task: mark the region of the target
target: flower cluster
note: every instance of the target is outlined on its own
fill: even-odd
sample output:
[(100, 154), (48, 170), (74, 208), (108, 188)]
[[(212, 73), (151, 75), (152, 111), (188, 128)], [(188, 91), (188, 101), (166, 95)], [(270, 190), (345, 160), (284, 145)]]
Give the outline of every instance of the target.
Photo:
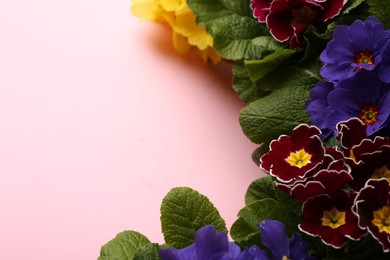
[(291, 136), (282, 136), (277, 140), (271, 142), (269, 152), (261, 157), (260, 166), (276, 178), (276, 186), (298, 200), (303, 201), (302, 212), (304, 218), (298, 229), (307, 234), (320, 237), (324, 244), (337, 248), (343, 247), (348, 240), (359, 240), (368, 233), (379, 242), (384, 252), (389, 252), (390, 245), (390, 139), (378, 136), (373, 139), (367, 138), (366, 131), (367, 126), (358, 118), (353, 118), (337, 124), (339, 146), (325, 148), (319, 138), (321, 133), (316, 127), (312, 127), (302, 124), (295, 128)]
[(238, 260), (255, 260), (259, 259), (263, 260), (280, 259), (310, 260), (313, 259), (308, 253), (311, 245), (303, 239), (300, 234), (296, 233), (290, 238), (287, 236), (284, 224), (280, 222), (272, 220), (265, 220), (258, 225), (260, 230), (261, 238), (263, 245), (269, 249), (269, 252), (261, 249), (256, 245), (245, 249), (241, 251), (240, 247), (234, 243), (229, 241), (226, 233), (217, 231), (213, 225), (207, 225), (198, 230), (195, 234), (195, 242), (186, 248), (180, 249), (167, 248), (159, 250), (159, 254), (162, 260), (194, 260), (215, 259)]
[(354, 117), (359, 117), (367, 127), (367, 136), (376, 133), (389, 125), (390, 115), (390, 31), (384, 29), (382, 24), (375, 17), (369, 17), (365, 21), (357, 20), (350, 25), (338, 25), (333, 32), (333, 38), (327, 45), (320, 58), (324, 64), (320, 71), (326, 82), (320, 82), (311, 89), (311, 97), (307, 103), (307, 112), (311, 117), (311, 123), (319, 127), (323, 132), (324, 138), (337, 133), (336, 126), (338, 122)]
[(173, 30), (172, 38), (174, 47), (177, 52), (184, 55), (192, 51), (196, 52), (202, 59), (204, 61), (210, 60), (214, 63), (218, 63), (220, 58), (213, 48), (213, 38), (207, 33), (205, 28), (196, 24), (196, 18), (192, 11), (188, 6), (186, 0), (152, 0), (148, 1), (142, 0), (132, 0), (133, 5), (132, 10), (133, 15), (148, 20), (157, 22), (168, 25)]

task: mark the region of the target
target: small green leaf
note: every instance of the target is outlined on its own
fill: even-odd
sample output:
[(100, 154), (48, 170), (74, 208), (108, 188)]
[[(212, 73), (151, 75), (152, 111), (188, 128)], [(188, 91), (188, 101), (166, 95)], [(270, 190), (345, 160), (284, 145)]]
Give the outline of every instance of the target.
[(205, 196), (190, 188), (184, 187), (179, 187), (171, 190), (164, 198), (161, 207), (161, 219), (162, 231), (164, 235), (165, 241), (170, 247), (181, 248), (188, 246), (194, 242), (194, 233), (202, 227), (208, 224), (214, 225), (217, 230), (227, 232), (225, 222), (221, 217), (219, 213), (212, 203)]
[[(309, 123), (309, 117), (306, 113), (305, 106), (305, 102), (309, 97), (309, 93), (308, 89), (300, 87), (277, 89), (269, 95), (253, 102), (241, 110), (240, 115), (240, 123), (243, 131), (252, 142), (257, 143), (262, 143), (267, 142), (278, 137), (279, 135), (291, 133), (293, 128), (302, 123)], [(280, 75), (284, 75), (282, 72)]]
[(134, 259), (135, 260), (158, 260), (160, 259), (159, 252), (160, 248), (159, 244), (153, 243), (151, 243), (144, 246), (137, 251), (135, 256)]
[(106, 244), (101, 247), (100, 255), (99, 260), (133, 260), (136, 253), (139, 249), (146, 245), (151, 243), (145, 236), (137, 232), (133, 231), (125, 231), (120, 233), (113, 239)]
[(222, 57), (229, 60), (252, 59), (260, 59), (265, 55), (271, 51), (273, 51), (280, 46), (269, 34), (268, 30), (260, 23), (252, 18), (236, 15), (232, 15), (226, 16), (219, 19), (214, 22), (211, 27), (208, 27), (208, 31), (213, 37), (213, 47)]
[(342, 11), (341, 15), (345, 15), (350, 13), (353, 10), (366, 1), (367, 0), (348, 0)]
[(281, 65), (283, 61), (284, 61), (292, 55), (295, 51), (290, 49), (277, 49), (272, 53), (259, 60), (249, 60), (245, 61), (245, 64), (249, 73), (250, 79), (254, 82), (258, 81), (259, 80), (274, 70), (279, 66)]
[(369, 14), (373, 16), (374, 16), (381, 21), (383, 25), (386, 29), (390, 28), (390, 15), (389, 17), (390, 11), (390, 5), (388, 1), (384, 0), (366, 0), (369, 6)]
[(224, 0), (187, 0), (188, 5), (196, 15), (198, 24), (206, 26), (210, 25), (214, 22), (222, 17), (228, 16), (234, 14), (241, 15), (239, 16), (253, 17), (251, 8), (250, 7), (251, 0), (242, 0), (238, 1)]
[(245, 195), (245, 204), (248, 205), (256, 201), (264, 199), (269, 198), (277, 200), (277, 197), (274, 190), (274, 183), (271, 177), (270, 176), (266, 176), (253, 181), (249, 186)]
[(300, 221), (300, 216), (295, 214), (292, 210), (283, 203), (273, 199), (270, 198), (256, 201), (248, 205), (238, 213), (239, 219), (232, 225), (230, 233), (233, 239), (242, 246), (251, 246), (253, 243), (260, 244), (260, 233), (258, 224), (267, 219), (277, 220), (285, 224), (288, 235), (290, 235), (294, 232), (299, 231), (297, 226)]
[(249, 103), (256, 100), (261, 97), (265, 96), (270, 93), (270, 92), (259, 89), (254, 82), (252, 82), (249, 76), (249, 74), (243, 62), (239, 61), (235, 63), (233, 69), (233, 88), (239, 96), (244, 102)]

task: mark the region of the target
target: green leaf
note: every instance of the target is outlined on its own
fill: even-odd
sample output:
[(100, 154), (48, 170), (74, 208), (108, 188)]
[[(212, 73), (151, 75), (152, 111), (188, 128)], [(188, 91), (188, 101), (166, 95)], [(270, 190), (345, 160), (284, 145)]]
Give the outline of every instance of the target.
[(367, 0), (349, 0), (344, 7), (342, 11), (341, 15), (345, 15), (350, 13), (353, 10), (359, 6)]
[(270, 93), (269, 91), (264, 91), (258, 88), (255, 83), (250, 80), (249, 74), (244, 63), (240, 61), (239, 62), (235, 62), (233, 69), (233, 88), (239, 96), (244, 102), (249, 103), (258, 99), (259, 98), (264, 96)]
[(260, 164), (260, 160), (261, 156), (269, 152), (269, 143), (262, 143), (259, 147), (254, 150), (252, 154), (252, 159), (258, 167)]
[(390, 28), (390, 15), (389, 17), (390, 11), (390, 5), (388, 1), (384, 0), (366, 0), (369, 6), (369, 14), (374, 16), (380, 20), (386, 29)]
[(188, 246), (194, 242), (194, 233), (202, 227), (208, 224), (214, 225), (217, 230), (227, 232), (225, 222), (221, 217), (218, 211), (208, 199), (207, 197), (190, 188), (180, 187), (171, 190), (163, 200), (161, 207), (161, 218), (162, 230), (166, 242), (170, 247), (181, 248)]
[(253, 16), (251, 8), (250, 9), (251, 0), (242, 0), (238, 1), (224, 0), (187, 0), (188, 5), (192, 10), (196, 16), (198, 24), (206, 26), (211, 25), (214, 21), (219, 19), (230, 15), (235, 14), (252, 18)]
[(265, 199), (273, 199), (285, 204), (289, 208), (298, 215), (301, 213), (302, 202), (295, 199), (285, 192), (279, 189), (275, 184), (271, 176), (266, 176), (261, 178), (260, 178), (251, 183), (247, 190), (245, 197), (245, 201), (246, 205), (248, 205), (253, 202)]
[(248, 188), (245, 195), (245, 204), (248, 205), (256, 201), (264, 199), (269, 198), (277, 200), (277, 197), (275, 193), (274, 188), (275, 184), (270, 176), (266, 176), (258, 179), (252, 182)]
[(160, 259), (159, 252), (160, 248), (159, 244), (153, 243), (151, 243), (144, 246), (137, 251), (135, 256), (134, 259), (135, 260), (158, 260)]
[[(269, 95), (253, 102), (241, 110), (240, 115), (240, 123), (243, 131), (252, 142), (257, 143), (264, 143), (276, 138), (282, 134), (289, 134), (294, 127), (302, 123), (309, 123), (310, 117), (306, 114), (305, 107), (305, 103), (309, 96), (309, 90), (301, 87), (292, 87), (288, 88), (277, 89)], [(280, 75), (286, 76), (282, 72)]]
[(208, 31), (213, 37), (213, 47), (222, 57), (229, 60), (252, 59), (259, 59), (271, 51), (273, 51), (280, 47), (280, 44), (275, 41), (269, 34), (269, 30), (264, 27), (265, 26), (252, 18), (235, 15), (229, 15), (216, 20), (208, 30)]
[(120, 233), (113, 239), (106, 244), (101, 247), (100, 255), (99, 260), (130, 260), (134, 259), (134, 257), (137, 251), (144, 246), (151, 243), (145, 236), (137, 232), (133, 231), (125, 231)]
[(283, 60), (284, 61), (292, 55), (295, 51), (290, 49), (277, 49), (272, 53), (259, 60), (249, 60), (245, 61), (245, 64), (249, 73), (250, 79), (254, 82), (258, 81), (259, 80), (273, 71), (282, 64)]
[(295, 214), (295, 212), (291, 211), (285, 204), (274, 199), (270, 198), (256, 201), (248, 205), (238, 213), (239, 219), (232, 225), (230, 233), (233, 239), (242, 246), (251, 246), (253, 243), (260, 244), (260, 233), (258, 224), (264, 220), (267, 219), (277, 220), (285, 224), (288, 235), (290, 235), (298, 230), (297, 226), (300, 221), (300, 216)]

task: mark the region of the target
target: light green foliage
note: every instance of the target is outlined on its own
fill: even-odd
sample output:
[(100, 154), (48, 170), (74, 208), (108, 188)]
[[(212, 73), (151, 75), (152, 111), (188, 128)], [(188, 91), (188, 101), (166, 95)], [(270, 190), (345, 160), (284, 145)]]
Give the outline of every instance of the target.
[(106, 244), (101, 247), (100, 255), (99, 260), (133, 260), (136, 253), (139, 249), (146, 245), (150, 244), (150, 241), (146, 237), (139, 233), (134, 231), (125, 231), (120, 233), (113, 239)]
[(165, 237), (165, 241), (169, 247), (182, 248), (188, 246), (194, 242), (194, 233), (199, 229), (207, 224), (211, 224), (215, 226), (217, 230), (227, 232), (225, 222), (221, 217), (219, 213), (212, 203), (205, 196), (190, 188), (183, 187), (179, 187), (171, 190), (163, 200), (161, 207), (161, 219), (162, 231)]

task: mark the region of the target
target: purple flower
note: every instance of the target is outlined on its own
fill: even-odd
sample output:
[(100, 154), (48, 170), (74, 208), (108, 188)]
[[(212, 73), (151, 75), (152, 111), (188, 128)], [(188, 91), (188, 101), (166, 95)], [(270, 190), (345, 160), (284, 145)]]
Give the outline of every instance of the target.
[[(336, 83), (344, 79), (353, 77), (359, 70), (371, 70), (375, 69), (382, 59), (381, 55), (382, 49), (387, 42), (389, 34), (385, 32), (382, 24), (374, 17), (368, 17), (365, 21), (357, 20), (350, 26), (344, 25), (340, 25), (335, 28), (333, 32), (333, 39), (327, 44), (326, 48), (319, 57), (324, 64), (319, 73), (328, 81)], [(390, 61), (384, 62), (381, 69), (385, 71), (385, 74), (390, 68), (386, 67)], [(390, 76), (385, 77), (390, 80)]]
[(310, 90), (310, 98), (306, 104), (306, 109), (307, 113), (311, 116), (311, 124), (319, 127), (322, 131), (322, 137), (325, 138), (329, 137), (332, 133), (331, 129), (326, 128), (326, 119), (331, 110), (325, 110), (329, 105), (327, 99), (328, 93), (334, 89), (333, 84), (326, 82), (319, 82)]
[(182, 249), (178, 249), (168, 248), (160, 250), (159, 253), (162, 260), (192, 260), (215, 259), (223, 259), (225, 260), (236, 259), (240, 253), (240, 249), (237, 245), (232, 242), (229, 242), (226, 232), (217, 232), (214, 226), (210, 225), (206, 225), (200, 229), (195, 233), (195, 240), (194, 244)]
[(361, 71), (354, 77), (339, 82), (334, 90), (328, 94), (328, 100), (329, 106), (324, 113), (327, 114), (326, 122), (325, 126), (336, 134), (336, 126), (338, 122), (344, 121), (354, 117), (360, 118), (366, 126), (367, 135), (371, 135), (386, 126), (390, 113), (390, 98), (389, 85), (382, 82), (374, 72), (365, 71)]
[(302, 238), (300, 234), (294, 233), (290, 239), (287, 235), (284, 224), (278, 221), (272, 220), (265, 220), (259, 224), (261, 238), (263, 245), (267, 247), (271, 252), (271, 256), (268, 258), (257, 258), (260, 259), (270, 259), (275, 260), (286, 259), (303, 260), (316, 259), (308, 255), (308, 251), (310, 247), (310, 244)]

